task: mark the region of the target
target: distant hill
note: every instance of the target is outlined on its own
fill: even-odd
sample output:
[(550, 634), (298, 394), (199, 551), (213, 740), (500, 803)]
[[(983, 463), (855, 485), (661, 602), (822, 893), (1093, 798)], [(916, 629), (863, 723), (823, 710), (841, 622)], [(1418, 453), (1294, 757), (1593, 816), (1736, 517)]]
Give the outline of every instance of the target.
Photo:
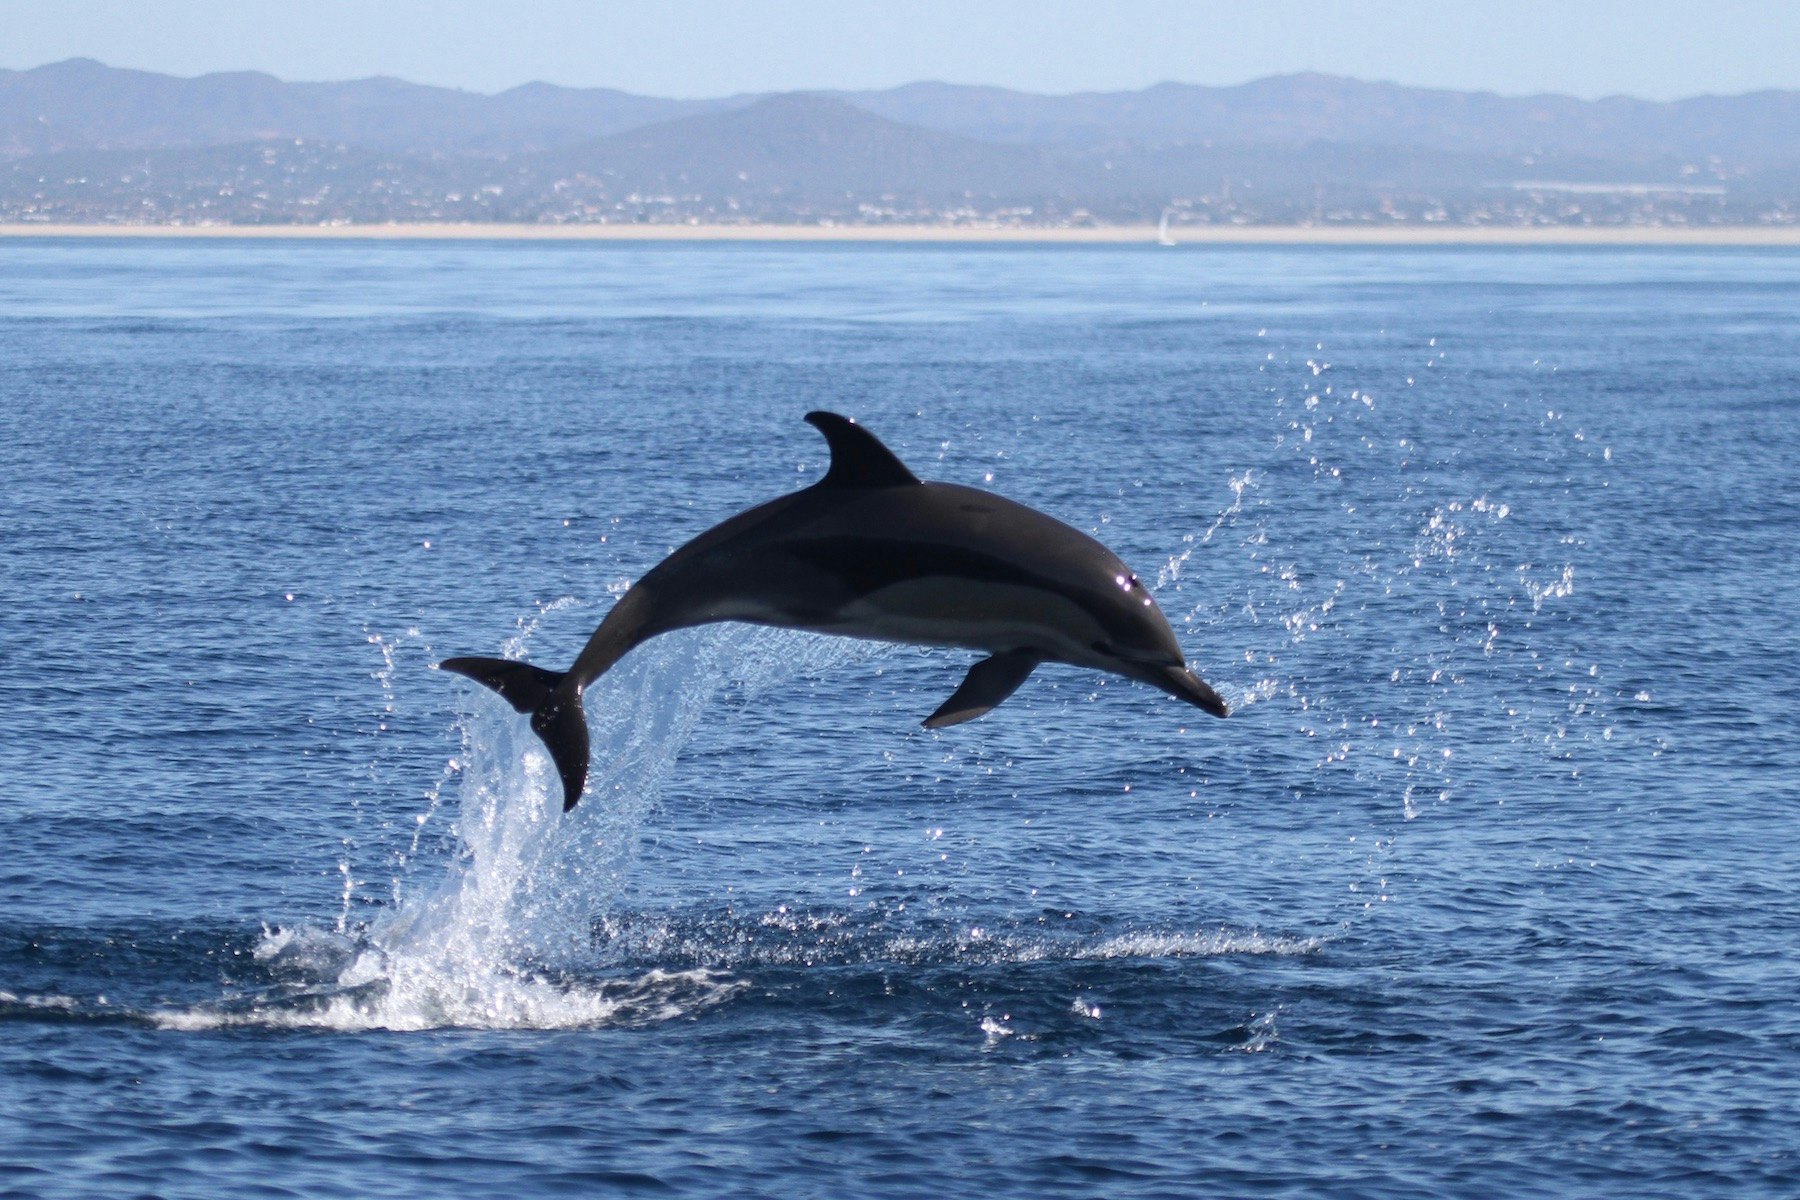
[(732, 106), (733, 100), (683, 101), (637, 96), (609, 89), (572, 89), (532, 83), (493, 96), (381, 78), (335, 83), (290, 83), (256, 72), (219, 73), (189, 79), (109, 67), (89, 59), (74, 59), (29, 70), (0, 70), (0, 158), (74, 150), (182, 148), (287, 138), (333, 141), (385, 149), (502, 154), (566, 144), (677, 117)]
[(1516, 97), (1410, 88), (1313, 74), (1277, 77), (1229, 88), (1167, 83), (1135, 92), (1046, 95), (926, 82), (888, 90), (674, 100), (534, 83), (491, 96), (382, 78), (340, 83), (290, 83), (249, 71), (183, 79), (77, 60), (0, 74), (0, 220), (164, 221), (509, 220), (996, 221), (1025, 224), (1095, 221), (1408, 221), (1573, 223), (1791, 222), (1800, 219), (1800, 93), (1772, 92), (1656, 103), (1625, 98)]
[(1315, 74), (1296, 74), (1226, 88), (1164, 83), (1140, 91), (1046, 96), (995, 89), (920, 82), (883, 92), (837, 93), (854, 104), (890, 119), (988, 140), (1048, 145), (1204, 143), (1288, 147), (1316, 142), (1407, 147), (1496, 156), (1550, 154), (1631, 159), (1714, 155), (1752, 167), (1800, 160), (1800, 92), (1765, 92), (1733, 97), (1705, 97), (1662, 103), (1619, 97), (1590, 101), (1555, 95), (1519, 97), (1404, 87)]
[(535, 176), (545, 181), (581, 177), (631, 192), (709, 196), (763, 210), (783, 204), (838, 210), (849, 197), (872, 203), (951, 204), (975, 198), (988, 202), (1022, 203), (1079, 182), (1079, 170), (1036, 147), (998, 144), (892, 121), (835, 98), (807, 93), (769, 96), (744, 107), (685, 117), (534, 156), (523, 161)]

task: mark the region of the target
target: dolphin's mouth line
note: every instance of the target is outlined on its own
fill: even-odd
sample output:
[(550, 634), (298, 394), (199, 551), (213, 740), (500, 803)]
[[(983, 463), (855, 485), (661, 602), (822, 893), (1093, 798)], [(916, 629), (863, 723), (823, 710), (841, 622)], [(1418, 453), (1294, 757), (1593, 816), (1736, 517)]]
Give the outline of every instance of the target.
[(1091, 661), (1073, 665), (1099, 666), (1099, 669), (1108, 669), (1106, 665), (1121, 665), (1138, 670), (1183, 672), (1190, 669), (1190, 664), (1184, 659), (1165, 657), (1154, 652), (1135, 654), (1105, 642), (1095, 642), (1088, 647), (1098, 658), (1098, 662)]

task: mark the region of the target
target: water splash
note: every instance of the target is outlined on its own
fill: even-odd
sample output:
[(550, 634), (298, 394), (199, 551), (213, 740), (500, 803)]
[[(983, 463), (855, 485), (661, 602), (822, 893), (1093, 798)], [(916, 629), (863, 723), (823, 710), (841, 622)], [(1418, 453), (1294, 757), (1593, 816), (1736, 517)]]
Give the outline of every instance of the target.
[[(459, 721), (460, 750), (449, 761), (396, 867), (393, 901), (359, 927), (341, 918), (336, 928), (292, 927), (267, 931), (254, 954), (279, 982), (248, 1000), (157, 1015), (158, 1022), (179, 1029), (239, 1024), (409, 1030), (440, 1027), (547, 1028), (643, 1022), (690, 1014), (729, 999), (745, 985), (728, 972), (713, 969), (609, 968), (593, 954), (593, 922), (616, 901), (661, 787), (717, 690), (735, 681), (757, 691), (797, 674), (822, 671), (882, 652), (876, 647), (773, 630), (712, 630), (667, 636), (641, 649), (588, 691), (596, 772), (588, 800), (571, 814), (560, 813), (560, 784), (548, 754), (510, 707), (485, 693), (471, 693), (472, 707)], [(458, 807), (446, 840), (453, 848), (435, 879), (420, 873), (427, 828), (453, 794)], [(546, 616), (587, 607), (568, 599), (538, 608), (503, 646), (508, 657), (523, 658)]]
[[(1233, 618), (1248, 679), (1232, 696), (1238, 709), (1273, 703), (1294, 716), (1296, 734), (1316, 750), (1310, 776), (1293, 788), (1294, 795), (1378, 794), (1390, 797), (1402, 821), (1468, 793), (1465, 752), (1487, 740), (1563, 742), (1572, 718), (1582, 718), (1601, 740), (1612, 735), (1591, 720), (1606, 698), (1594, 680), (1576, 676), (1565, 701), (1545, 690), (1558, 658), (1573, 675), (1579, 652), (1542, 652), (1570, 623), (1583, 540), (1544, 526), (1531, 493), (1500, 494), (1493, 457), (1536, 458), (1546, 478), (1580, 465), (1586, 482), (1604, 487), (1608, 458), (1562, 427), (1558, 413), (1503, 402), (1480, 409), (1488, 425), (1479, 451), (1432, 441), (1469, 399), (1452, 393), (1448, 379), (1381, 379), (1385, 366), (1333, 365), (1323, 344), (1287, 356), (1268, 353), (1268, 421), (1274, 448), (1249, 475), (1249, 463), (1221, 464), (1232, 484), (1233, 501), (1202, 537), (1250, 578)], [(1180, 593), (1186, 547), (1165, 568), (1162, 579)], [(1211, 568), (1215, 580), (1233, 564)], [(1470, 693), (1493, 697), (1471, 704)]]
[(466, 939), (427, 954), (414, 944), (382, 945), (383, 938), (347, 939), (303, 928), (270, 932), (255, 953), (285, 983), (246, 998), (153, 1014), (154, 1023), (167, 1029), (200, 1030), (240, 1026), (366, 1030), (416, 1031), (439, 1028), (546, 1029), (649, 1024), (691, 1015), (727, 1001), (746, 985), (725, 973), (703, 969), (672, 971), (654, 969), (611, 979), (569, 977), (468, 954), (472, 944)]
[(1255, 485), (1254, 472), (1246, 470), (1240, 474), (1228, 476), (1227, 484), (1233, 499), (1218, 515), (1207, 529), (1199, 535), (1187, 534), (1182, 539), (1184, 547), (1180, 552), (1169, 557), (1158, 571), (1154, 588), (1161, 590), (1179, 582), (1183, 570), (1199, 546), (1211, 543), (1219, 532), (1231, 526), (1242, 514), (1246, 492)]

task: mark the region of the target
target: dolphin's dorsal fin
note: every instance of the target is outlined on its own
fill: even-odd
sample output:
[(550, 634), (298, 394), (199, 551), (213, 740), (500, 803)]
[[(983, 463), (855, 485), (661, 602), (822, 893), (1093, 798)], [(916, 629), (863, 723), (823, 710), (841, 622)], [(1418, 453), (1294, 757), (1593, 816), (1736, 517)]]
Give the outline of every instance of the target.
[(832, 488), (869, 488), (916, 485), (921, 482), (889, 449), (863, 427), (840, 415), (823, 411), (813, 411), (804, 418), (825, 436), (831, 453), (830, 467), (817, 486)]

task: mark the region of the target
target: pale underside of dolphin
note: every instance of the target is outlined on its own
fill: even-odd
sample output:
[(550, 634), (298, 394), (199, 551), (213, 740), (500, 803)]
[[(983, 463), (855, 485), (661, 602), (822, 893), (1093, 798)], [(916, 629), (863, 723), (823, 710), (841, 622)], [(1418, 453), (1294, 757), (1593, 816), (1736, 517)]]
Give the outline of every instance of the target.
[(828, 439), (832, 464), (819, 482), (732, 517), (677, 549), (628, 590), (602, 621), (571, 668), (561, 673), (510, 660), (461, 656), (439, 665), (484, 684), (530, 718), (562, 777), (565, 812), (577, 804), (585, 786), (590, 750), (582, 692), (634, 647), (664, 632), (718, 622), (740, 622), (876, 640), (984, 651), (955, 692), (923, 724), (936, 729), (980, 717), (1010, 696), (1040, 663), (1055, 662), (1096, 669), (1149, 684), (1221, 718), (1229, 712), (1223, 698), (1189, 669), (1169, 624), (1135, 574), (1100, 542), (1040, 512), (975, 488), (921, 481), (882, 443), (862, 427), (836, 414), (815, 411), (804, 418)]

